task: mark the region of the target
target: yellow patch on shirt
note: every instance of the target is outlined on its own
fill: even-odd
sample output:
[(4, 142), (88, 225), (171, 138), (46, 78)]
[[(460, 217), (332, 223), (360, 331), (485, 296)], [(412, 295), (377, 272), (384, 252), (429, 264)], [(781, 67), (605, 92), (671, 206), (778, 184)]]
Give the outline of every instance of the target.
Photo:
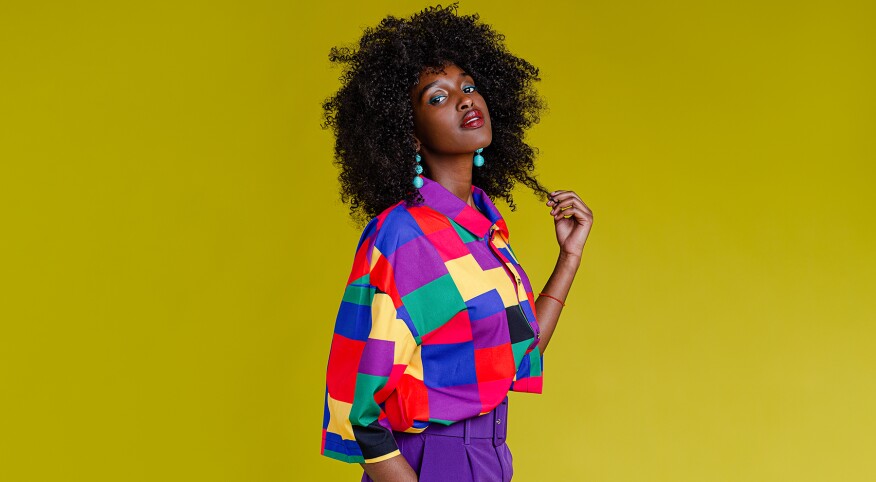
[(404, 373), (422, 381), (423, 379), (423, 367), (421, 355), (421, 347), (418, 346), (415, 350), (406, 369)]
[(372, 323), (369, 338), (390, 341), (394, 342), (394, 364), (406, 364), (417, 345), (412, 333), (403, 320), (399, 319), (392, 299), (387, 293), (376, 293), (372, 301)]
[(329, 420), (327, 431), (332, 433), (336, 433), (346, 440), (355, 440), (355, 438), (350, 421), (350, 415), (352, 404), (336, 400), (328, 395), (327, 401), (329, 409), (332, 415)]
[(400, 455), (400, 450), (397, 449), (397, 450), (381, 456), (369, 459), (365, 459), (365, 463), (375, 463), (383, 461), (399, 455)]
[(509, 307), (519, 303), (514, 291), (512, 283), (508, 275), (502, 267), (487, 270), (483, 270), (470, 253), (459, 258), (444, 263), (462, 297), (467, 301), (494, 289), (498, 291), (505, 307)]
[(376, 246), (372, 246), (372, 255), (370, 265), (370, 270), (373, 270), (375, 268), (376, 264), (379, 260), (383, 256)]

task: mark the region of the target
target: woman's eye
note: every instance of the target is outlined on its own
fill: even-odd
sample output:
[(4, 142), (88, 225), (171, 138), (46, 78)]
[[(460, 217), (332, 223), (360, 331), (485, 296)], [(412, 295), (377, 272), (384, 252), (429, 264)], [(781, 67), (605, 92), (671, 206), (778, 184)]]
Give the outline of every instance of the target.
[(429, 104), (436, 104), (442, 101), (446, 96), (444, 95), (437, 95), (429, 99)]
[(467, 94), (475, 91), (478, 89), (473, 85), (469, 85), (464, 87), (463, 88), (463, 92)]

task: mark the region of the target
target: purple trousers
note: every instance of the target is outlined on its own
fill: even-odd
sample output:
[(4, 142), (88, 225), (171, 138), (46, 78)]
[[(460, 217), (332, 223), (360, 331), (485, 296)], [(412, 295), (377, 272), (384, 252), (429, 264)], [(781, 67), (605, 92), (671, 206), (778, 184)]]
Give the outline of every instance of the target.
[[(432, 424), (419, 434), (394, 432), (395, 439), (401, 453), (419, 476), (419, 482), (509, 482), (513, 474), (511, 453), (505, 441), (507, 433), (508, 397), (492, 411), (483, 415), (457, 422), (449, 426)], [(363, 474), (362, 482), (373, 482), (367, 474)]]

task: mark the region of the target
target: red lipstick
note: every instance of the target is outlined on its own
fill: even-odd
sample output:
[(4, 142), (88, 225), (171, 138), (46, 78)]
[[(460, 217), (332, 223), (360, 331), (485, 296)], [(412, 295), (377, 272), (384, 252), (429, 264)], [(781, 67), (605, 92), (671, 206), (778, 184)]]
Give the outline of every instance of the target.
[(461, 127), (463, 128), (470, 129), (481, 128), (485, 123), (482, 112), (476, 109), (473, 109), (466, 113), (462, 120)]

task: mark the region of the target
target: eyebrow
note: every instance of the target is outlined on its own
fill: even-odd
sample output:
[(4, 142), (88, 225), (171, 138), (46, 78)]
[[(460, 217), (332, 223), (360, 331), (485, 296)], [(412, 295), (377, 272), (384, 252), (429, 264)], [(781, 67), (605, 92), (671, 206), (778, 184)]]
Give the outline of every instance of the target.
[[(442, 79), (436, 79), (436, 80), (430, 83), (423, 86), (418, 97), (421, 101), (425, 94), (428, 89), (436, 85)], [(469, 77), (473, 79), (471, 75), (466, 72), (461, 72), (459, 75), (460, 78), (465, 77)]]

